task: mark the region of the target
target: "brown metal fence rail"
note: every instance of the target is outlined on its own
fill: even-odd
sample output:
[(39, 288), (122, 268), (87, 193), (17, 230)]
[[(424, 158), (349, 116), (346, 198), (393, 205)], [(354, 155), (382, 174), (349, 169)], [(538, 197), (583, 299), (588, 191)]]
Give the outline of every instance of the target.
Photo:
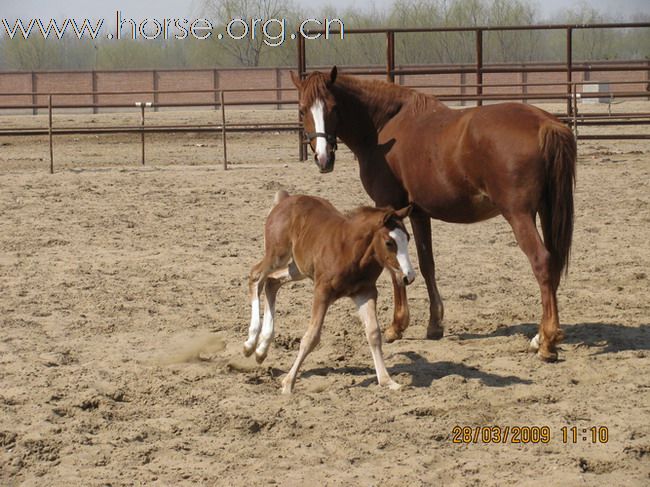
[[(341, 67), (343, 72), (359, 75), (385, 75), (388, 81), (395, 82), (396, 75), (401, 83), (406, 76), (452, 74), (461, 76), (461, 85), (417, 84), (409, 87), (421, 89), (460, 88), (460, 94), (437, 94), (438, 99), (462, 103), (513, 100), (561, 101), (566, 103), (566, 112), (555, 114), (571, 126), (578, 139), (650, 139), (650, 134), (579, 134), (578, 126), (650, 125), (650, 113), (578, 113), (578, 98), (648, 99), (650, 86), (650, 65), (649, 61), (599, 62), (574, 63), (572, 59), (571, 37), (573, 29), (590, 28), (650, 28), (650, 23), (625, 24), (561, 25), (426, 29), (366, 29), (348, 30), (345, 34), (362, 34), (382, 33), (386, 35), (386, 68), (362, 66)], [(209, 133), (221, 133), (224, 170), (228, 165), (226, 138), (227, 132), (285, 131), (298, 133), (299, 159), (306, 160), (307, 152), (302, 123), (299, 117), (295, 123), (226, 123), (226, 106), (271, 106), (278, 108), (287, 105), (296, 107), (295, 88), (282, 88), (280, 68), (275, 68), (276, 87), (266, 88), (208, 89), (187, 89), (161, 90), (155, 82), (152, 89), (98, 91), (94, 71), (92, 91), (58, 92), (0, 92), (0, 110), (28, 109), (35, 113), (40, 109), (48, 109), (48, 126), (43, 128), (24, 128), (0, 129), (0, 136), (27, 136), (48, 135), (50, 146), (50, 172), (54, 171), (53, 135), (141, 133), (141, 163), (145, 164), (145, 134), (186, 132)], [(482, 32), (494, 30), (535, 30), (540, 29), (564, 29), (567, 33), (567, 63), (492, 64), (487, 67), (483, 62)], [(472, 65), (395, 66), (395, 34), (422, 32), (457, 32), (471, 31), (476, 33), (476, 63)], [(140, 124), (135, 126), (75, 127), (58, 128), (53, 126), (52, 115), (54, 109), (92, 109), (93, 113), (110, 108), (132, 108), (138, 106), (141, 114)], [(146, 107), (156, 111), (162, 108), (193, 108), (198, 107), (221, 109), (221, 123), (197, 125), (165, 125), (147, 126), (145, 122)], [(590, 80), (578, 81), (573, 80), (573, 72), (624, 72), (628, 73), (645, 72), (646, 81), (607, 80), (611, 88), (608, 92), (585, 93), (581, 86), (594, 82)], [(519, 73), (522, 83), (483, 83), (483, 73)], [(546, 73), (564, 73), (565, 81), (528, 83), (524, 75), (531, 72)], [(298, 73), (303, 78), (307, 73), (305, 39), (298, 35)], [(202, 101), (159, 102), (164, 95), (205, 95)], [(146, 98), (142, 101), (126, 103), (98, 103), (101, 96)], [(60, 99), (72, 96), (76, 98), (81, 96), (92, 97), (93, 103), (64, 103)], [(31, 104), (1, 103), (7, 97), (30, 96)], [(468, 84), (462, 76), (467, 73), (475, 74), (476, 83)], [(646, 90), (633, 90), (628, 87), (646, 85)], [(540, 91), (554, 87), (560, 88), (552, 93)], [(506, 89), (500, 93), (487, 93), (492, 89)], [(467, 94), (468, 88), (474, 88), (474, 94)], [(45, 96), (48, 103), (38, 103)], [(254, 94), (267, 96), (256, 99)], [(31, 87), (35, 86), (33, 72)], [(215, 87), (218, 75), (215, 69)], [(293, 96), (285, 97), (287, 91)]]

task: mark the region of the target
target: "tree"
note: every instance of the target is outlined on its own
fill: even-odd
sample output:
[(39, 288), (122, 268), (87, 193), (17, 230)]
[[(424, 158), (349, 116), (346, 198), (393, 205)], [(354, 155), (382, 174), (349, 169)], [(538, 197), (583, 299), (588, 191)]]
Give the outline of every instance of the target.
[[(285, 29), (285, 35), (289, 35), (293, 31), (288, 29), (295, 23), (297, 10), (291, 0), (203, 0), (203, 13), (216, 22), (217, 26), (221, 28), (222, 40), (214, 35), (204, 42), (208, 43), (212, 49), (221, 50), (229, 54), (231, 60), (240, 65), (251, 67), (260, 65), (267, 54), (273, 56), (271, 49), (283, 49), (283, 45), (269, 46), (277, 41), (271, 40), (261, 30), (261, 22), (254, 27), (251, 19), (260, 19), (264, 22), (271, 19), (286, 20)], [(279, 35), (282, 28), (277, 22), (272, 22), (267, 25), (269, 36)], [(242, 36), (242, 39), (234, 39), (230, 36)]]

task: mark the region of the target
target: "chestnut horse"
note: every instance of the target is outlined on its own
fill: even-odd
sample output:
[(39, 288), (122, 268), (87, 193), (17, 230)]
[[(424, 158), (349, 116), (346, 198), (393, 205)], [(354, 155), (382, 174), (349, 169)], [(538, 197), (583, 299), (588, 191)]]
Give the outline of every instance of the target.
[[(401, 387), (390, 378), (384, 363), (381, 347), (381, 333), (376, 316), (377, 280), (383, 269), (387, 269), (403, 287), (412, 282), (415, 276), (408, 254), (408, 234), (402, 220), (410, 213), (410, 206), (399, 210), (361, 207), (346, 215), (342, 214), (327, 201), (321, 198), (302, 195), (291, 196), (283, 190), (276, 194), (273, 207), (265, 223), (265, 254), (263, 259), (252, 268), (249, 279), (252, 313), (248, 339), (244, 345), (244, 354), (249, 357), (254, 351), (259, 364), (264, 361), (274, 333), (274, 315), (277, 292), (284, 283), (309, 277), (314, 281), (314, 293), (311, 322), (301, 342), (298, 357), (283, 382), (282, 392), (286, 394), (293, 390), (298, 370), (305, 358), (319, 342), (323, 321), (328, 308), (333, 302), (342, 297), (351, 297), (357, 306), (360, 317), (365, 326), (367, 340), (370, 346), (379, 385), (395, 389)], [(263, 323), (260, 328), (259, 296), (264, 289), (266, 299)]]
[[(546, 361), (557, 360), (557, 345), (563, 337), (559, 322), (556, 294), (562, 273), (567, 268), (573, 229), (573, 193), (575, 182), (576, 144), (572, 132), (556, 118), (543, 110), (525, 104), (505, 103), (457, 110), (449, 108), (434, 97), (386, 82), (361, 80), (350, 76), (338, 76), (335, 66), (330, 73), (313, 72), (303, 81), (292, 73), (293, 80), (299, 91), (299, 104), (307, 137), (314, 152), (316, 163), (322, 173), (333, 171), (337, 136), (353, 151), (359, 163), (361, 182), (377, 206), (401, 207), (413, 202), (414, 208), (410, 216), (421, 272), (426, 282), (430, 303), (430, 316), (426, 338), (437, 339), (442, 337), (443, 306), (436, 284), (431, 238), (431, 218), (456, 223), (474, 223), (502, 214), (511, 226), (519, 246), (528, 258), (540, 288), (543, 313), (538, 333), (531, 341), (530, 348)], [(397, 340), (408, 325), (408, 315), (400, 316), (396, 313), (393, 323), (386, 333), (386, 341)], [(396, 304), (406, 299), (405, 290), (395, 286)], [(536, 215), (540, 215), (543, 241), (536, 227)]]

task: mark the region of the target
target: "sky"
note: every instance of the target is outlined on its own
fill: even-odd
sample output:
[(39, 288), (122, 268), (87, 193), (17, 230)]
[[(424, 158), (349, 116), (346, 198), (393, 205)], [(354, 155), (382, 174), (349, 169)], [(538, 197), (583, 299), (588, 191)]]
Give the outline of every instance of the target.
[[(200, 17), (199, 12), (200, 0), (62, 0), (0, 0), (0, 19), (13, 20), (17, 18), (27, 19), (38, 18), (45, 20), (50, 18), (61, 19), (69, 17), (79, 19), (88, 18), (95, 19), (100, 18), (113, 19), (117, 9), (122, 10), (125, 16), (135, 19), (156, 18), (156, 19), (190, 17), (195, 18)], [(616, 18), (628, 18), (637, 13), (650, 14), (650, 0), (584, 0), (581, 2)], [(351, 5), (362, 9), (375, 7), (381, 10), (390, 4), (392, 0), (324, 0), (320, 5), (328, 4), (342, 9)], [(543, 17), (548, 18), (554, 14), (578, 3), (565, 0), (530, 0), (537, 5)], [(314, 0), (293, 0), (303, 7), (314, 6)]]

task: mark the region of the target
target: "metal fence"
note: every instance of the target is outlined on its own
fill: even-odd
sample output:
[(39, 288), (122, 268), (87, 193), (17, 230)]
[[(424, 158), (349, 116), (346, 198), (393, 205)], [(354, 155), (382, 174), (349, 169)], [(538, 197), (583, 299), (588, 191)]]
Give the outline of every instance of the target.
[[(650, 28), (650, 23), (615, 24), (528, 26), (428, 29), (359, 29), (346, 31), (346, 35), (382, 34), (386, 36), (386, 66), (340, 66), (342, 72), (363, 76), (383, 77), (387, 80), (434, 94), (443, 101), (464, 105), (500, 101), (560, 101), (566, 104), (566, 111), (555, 114), (572, 126), (577, 138), (624, 139), (650, 139), (650, 134), (580, 134), (578, 127), (583, 126), (650, 125), (650, 113), (578, 113), (578, 99), (650, 99), (650, 61), (613, 61), (574, 62), (572, 52), (572, 34), (575, 29), (594, 28)], [(302, 124), (298, 115), (295, 123), (252, 123), (226, 124), (225, 107), (271, 107), (296, 106), (296, 92), (290, 81), (289, 68), (255, 68), (251, 69), (173, 70), (134, 71), (122, 72), (128, 78), (120, 80), (118, 72), (99, 71), (81, 72), (0, 73), (0, 110), (48, 111), (48, 127), (0, 129), (0, 136), (25, 136), (48, 135), (51, 148), (54, 135), (129, 133), (141, 133), (142, 163), (145, 164), (145, 133), (210, 132), (220, 133), (222, 137), (225, 169), (227, 165), (226, 132), (290, 131), (298, 133), (298, 151), (301, 161), (307, 157), (307, 151)], [(483, 63), (483, 32), (498, 30), (536, 30), (540, 29), (563, 29), (566, 33), (566, 58), (564, 62), (488, 64)], [(476, 59), (474, 64), (395, 66), (395, 36), (404, 33), (427, 32), (463, 32), (474, 31), (476, 39)], [(141, 124), (133, 126), (54, 127), (52, 121), (53, 110), (87, 110), (95, 113), (106, 110), (133, 108), (137, 103), (141, 114)], [(146, 107), (152, 110), (201, 107), (221, 110), (221, 123), (210, 125), (145, 125)], [(297, 52), (297, 69), (300, 76), (305, 77), (308, 71), (304, 37), (298, 35)], [(7, 90), (6, 77), (19, 78), (24, 80), (19, 89)], [(607, 91), (585, 92), (584, 86), (593, 83), (608, 84)], [(53, 149), (50, 153), (50, 170), (53, 171)], [(77, 80), (76, 84), (65, 82), (69, 76)], [(326, 67), (310, 66), (312, 70)]]

